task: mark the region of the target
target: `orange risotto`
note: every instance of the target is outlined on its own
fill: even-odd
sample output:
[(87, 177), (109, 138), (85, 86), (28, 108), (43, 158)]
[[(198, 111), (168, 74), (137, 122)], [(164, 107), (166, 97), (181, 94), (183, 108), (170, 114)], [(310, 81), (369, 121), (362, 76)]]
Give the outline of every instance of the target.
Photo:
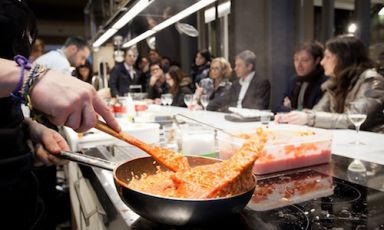
[(212, 164), (194, 167), (188, 170), (182, 170), (175, 172), (157, 170), (157, 174), (151, 175), (144, 174), (139, 177), (136, 176), (129, 182), (128, 187), (135, 190), (160, 196), (169, 197), (201, 199), (232, 196), (248, 191), (256, 184), (252, 174), (252, 166), (262, 151), (266, 140), (262, 130), (259, 130), (259, 142), (255, 139), (244, 144), (240, 150), (229, 159), (225, 161)]

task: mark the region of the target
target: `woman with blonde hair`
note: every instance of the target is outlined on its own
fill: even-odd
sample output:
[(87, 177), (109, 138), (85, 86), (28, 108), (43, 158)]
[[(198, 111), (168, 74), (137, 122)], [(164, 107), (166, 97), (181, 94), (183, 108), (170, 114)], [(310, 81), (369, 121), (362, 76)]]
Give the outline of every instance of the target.
[(209, 75), (211, 77), (201, 80), (200, 85), (196, 85), (196, 89), (195, 94), (196, 98), (200, 98), (203, 94), (209, 96), (209, 102), (207, 106), (207, 110), (214, 111), (222, 111), (222, 107), (229, 103), (228, 91), (231, 86), (230, 77), (231, 79), (232, 69), (229, 63), (224, 57), (219, 57), (212, 60)]

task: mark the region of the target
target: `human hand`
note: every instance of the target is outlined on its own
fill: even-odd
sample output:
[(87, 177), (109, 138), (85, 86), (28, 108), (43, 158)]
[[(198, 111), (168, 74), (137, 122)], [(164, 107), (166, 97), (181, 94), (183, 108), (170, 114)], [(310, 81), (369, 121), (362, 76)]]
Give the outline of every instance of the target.
[(154, 104), (160, 105), (161, 103), (161, 99), (159, 98), (155, 98), (153, 101)]
[(195, 86), (196, 86), (195, 94), (196, 98), (200, 98), (203, 93), (203, 89), (204, 91), (203, 87), (202, 87), (198, 84), (196, 82)]
[(284, 99), (283, 103), (284, 107), (291, 108), (292, 108), (291, 102), (289, 98), (288, 97), (284, 97)]
[(308, 116), (307, 113), (299, 111), (291, 111), (293, 112), (285, 113), (281, 113), (276, 115), (275, 117), (275, 121), (278, 123), (284, 123), (300, 125), (306, 125), (308, 120)]
[(160, 75), (156, 74), (152, 74), (154, 75), (151, 75), (149, 83), (150, 86), (154, 86), (159, 78), (160, 78)]
[(32, 104), (35, 109), (46, 114), (51, 122), (56, 125), (64, 125), (72, 128), (78, 132), (83, 132), (95, 126), (97, 119), (97, 113), (101, 115), (110, 127), (119, 132), (121, 129), (107, 105), (97, 96), (96, 91), (93, 86), (74, 77), (67, 76), (54, 71), (50, 70), (35, 84), (30, 94)]
[(35, 148), (35, 155), (36, 161), (34, 164), (35, 166), (39, 166), (43, 164), (47, 166), (56, 165), (62, 165), (68, 163), (68, 161), (53, 156), (60, 153), (60, 151), (68, 151), (69, 147), (64, 138), (60, 134), (55, 131), (44, 126), (28, 118), (27, 117), (25, 121), (28, 125), (30, 137), (33, 143)]

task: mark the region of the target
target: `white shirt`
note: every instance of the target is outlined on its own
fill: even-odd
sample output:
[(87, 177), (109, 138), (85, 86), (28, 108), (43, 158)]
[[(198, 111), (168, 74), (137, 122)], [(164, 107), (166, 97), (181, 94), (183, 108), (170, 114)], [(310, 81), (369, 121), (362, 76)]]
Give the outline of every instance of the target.
[(136, 74), (135, 70), (134, 70), (133, 66), (129, 66), (128, 64), (124, 63), (124, 65), (126, 69), (129, 73), (132, 80), (133, 80)]
[(67, 58), (64, 53), (62, 49), (56, 49), (58, 50), (53, 50), (43, 55), (36, 59), (34, 63), (40, 64), (47, 68), (60, 72), (66, 75), (71, 76), (72, 72), (75, 68), (71, 66)]
[(255, 74), (255, 71), (252, 72), (244, 78), (246, 79), (240, 78), (239, 82), (241, 86), (241, 89), (238, 98), (237, 104), (237, 108), (242, 108), (242, 102), (247, 91), (250, 83), (252, 80)]

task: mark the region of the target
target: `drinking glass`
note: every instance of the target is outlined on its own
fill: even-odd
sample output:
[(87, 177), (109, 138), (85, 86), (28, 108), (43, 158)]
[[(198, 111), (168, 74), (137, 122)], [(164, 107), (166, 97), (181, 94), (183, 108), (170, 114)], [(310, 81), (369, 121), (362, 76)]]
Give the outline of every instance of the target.
[(192, 105), (194, 100), (194, 95), (192, 94), (188, 94), (184, 95), (184, 101), (187, 107), (187, 108), (191, 110)]
[(166, 106), (168, 101), (166, 95), (164, 94), (162, 94), (160, 100), (161, 98), (161, 104), (165, 106)]
[(358, 145), (361, 144), (365, 144), (361, 142), (360, 143), (358, 134), (359, 134), (360, 127), (365, 121), (367, 117), (366, 104), (367, 103), (361, 102), (351, 102), (347, 114), (349, 120), (354, 126), (356, 130), (355, 140), (354, 144)]
[(166, 99), (166, 105), (170, 106), (172, 104), (173, 98), (172, 94), (164, 94)]
[(274, 114), (270, 111), (272, 110), (261, 110), (260, 113), (260, 118), (261, 124), (266, 125), (268, 125), (270, 120), (273, 115)]
[(201, 95), (200, 100), (200, 102), (203, 107), (204, 111), (206, 111), (207, 106), (209, 103), (209, 95), (203, 94), (205, 95)]

